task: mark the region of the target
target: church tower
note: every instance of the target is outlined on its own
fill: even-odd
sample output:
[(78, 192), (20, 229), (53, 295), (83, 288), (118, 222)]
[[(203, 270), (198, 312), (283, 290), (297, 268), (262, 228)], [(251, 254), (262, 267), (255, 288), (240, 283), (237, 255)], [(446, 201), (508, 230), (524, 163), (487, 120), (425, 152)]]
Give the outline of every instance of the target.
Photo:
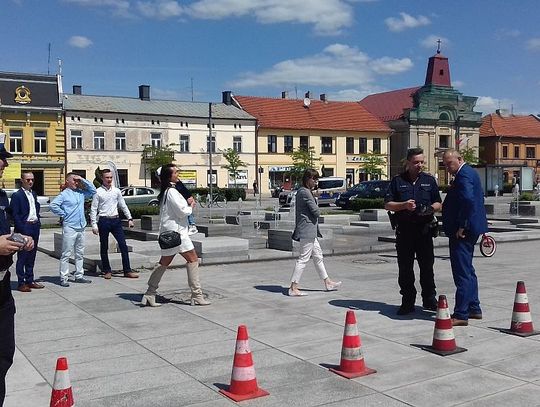
[(451, 87), (450, 72), (449, 67), (448, 58), (443, 56), (440, 51), (440, 40), (438, 40), (437, 54), (429, 58), (428, 66), (426, 73), (425, 86), (432, 85)]

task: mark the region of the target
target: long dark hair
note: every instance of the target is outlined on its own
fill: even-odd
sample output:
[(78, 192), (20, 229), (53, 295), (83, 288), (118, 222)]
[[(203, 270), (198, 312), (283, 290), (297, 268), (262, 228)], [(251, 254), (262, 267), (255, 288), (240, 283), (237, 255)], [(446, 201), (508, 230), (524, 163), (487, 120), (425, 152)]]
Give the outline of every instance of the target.
[(176, 167), (176, 165), (174, 164), (167, 164), (163, 166), (162, 165), (159, 179), (160, 177), (160, 192), (158, 196), (159, 203), (161, 204), (166, 191), (171, 185), (171, 183), (172, 169)]
[(302, 181), (302, 185), (307, 188), (309, 189), (308, 185), (307, 187), (307, 182), (309, 179), (313, 179), (317, 180), (319, 177), (318, 171), (314, 169), (306, 169), (303, 174)]

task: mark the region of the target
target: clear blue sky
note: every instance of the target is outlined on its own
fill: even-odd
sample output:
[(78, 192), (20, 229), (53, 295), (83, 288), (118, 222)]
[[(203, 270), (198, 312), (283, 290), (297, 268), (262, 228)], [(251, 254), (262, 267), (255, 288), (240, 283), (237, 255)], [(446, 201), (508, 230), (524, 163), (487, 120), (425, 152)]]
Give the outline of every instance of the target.
[(284, 89), (292, 97), (301, 96), (309, 90), (316, 96), (325, 92), (333, 100), (358, 100), (370, 93), (422, 85), (425, 78), (427, 59), (436, 52), (436, 39), (442, 39), (442, 53), (449, 58), (452, 82), (455, 88), (467, 95), (480, 97), (476, 110), (490, 113), (499, 107), (510, 109), (513, 104), (514, 113), (540, 113), (540, 23), (540, 3), (536, 0), (505, 1), (497, 0), (191, 0), (0, 0), (1, 71), (32, 72), (47, 73), (48, 44), (51, 43), (51, 72), (56, 74), (58, 58), (62, 59), (64, 88), (69, 93), (73, 84), (82, 84), (84, 94), (130, 96), (137, 97), (139, 84), (150, 84), (152, 98), (191, 100), (191, 79), (196, 101), (219, 101), (223, 90), (232, 90), (234, 94), (278, 97)]

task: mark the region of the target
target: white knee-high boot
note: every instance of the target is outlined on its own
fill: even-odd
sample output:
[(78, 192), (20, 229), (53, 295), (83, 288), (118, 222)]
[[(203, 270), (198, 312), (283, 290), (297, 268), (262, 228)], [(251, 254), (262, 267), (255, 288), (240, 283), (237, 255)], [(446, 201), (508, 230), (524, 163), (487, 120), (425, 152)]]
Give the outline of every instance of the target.
[(192, 263), (187, 263), (186, 267), (188, 278), (188, 284), (191, 290), (191, 305), (210, 305), (211, 303), (204, 298), (199, 279), (199, 262), (194, 262)]
[(148, 281), (148, 288), (146, 292), (146, 295), (155, 295), (157, 291), (158, 287), (163, 275), (166, 270), (167, 267), (163, 266), (159, 263), (157, 263), (153, 269)]

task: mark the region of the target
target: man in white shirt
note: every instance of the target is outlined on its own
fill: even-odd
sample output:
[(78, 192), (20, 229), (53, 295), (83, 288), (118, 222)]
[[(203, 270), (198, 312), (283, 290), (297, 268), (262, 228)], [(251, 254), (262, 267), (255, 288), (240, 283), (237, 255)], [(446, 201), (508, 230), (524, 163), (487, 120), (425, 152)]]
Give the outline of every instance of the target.
[(33, 237), (34, 242), (34, 246), (32, 250), (18, 252), (16, 266), (16, 272), (18, 280), (18, 291), (25, 292), (31, 292), (32, 289), (41, 289), (45, 287), (34, 280), (34, 266), (40, 233), (40, 205), (37, 200), (37, 194), (33, 191), (34, 179), (34, 173), (26, 171), (21, 174), (21, 182), (22, 188), (12, 195), (10, 205), (11, 214), (14, 221), (14, 232)]
[(118, 244), (121, 254), (124, 276), (127, 278), (138, 278), (138, 274), (131, 270), (127, 244), (118, 211), (119, 207), (127, 218), (129, 227), (133, 227), (133, 220), (120, 190), (112, 185), (113, 179), (113, 172), (107, 168), (102, 171), (102, 186), (98, 188), (96, 193), (93, 197), (90, 214), (92, 230), (95, 235), (99, 235), (100, 241), (100, 254), (102, 262), (102, 269), (105, 279), (111, 279), (112, 275), (111, 267), (108, 256), (108, 248), (109, 234), (112, 233)]

